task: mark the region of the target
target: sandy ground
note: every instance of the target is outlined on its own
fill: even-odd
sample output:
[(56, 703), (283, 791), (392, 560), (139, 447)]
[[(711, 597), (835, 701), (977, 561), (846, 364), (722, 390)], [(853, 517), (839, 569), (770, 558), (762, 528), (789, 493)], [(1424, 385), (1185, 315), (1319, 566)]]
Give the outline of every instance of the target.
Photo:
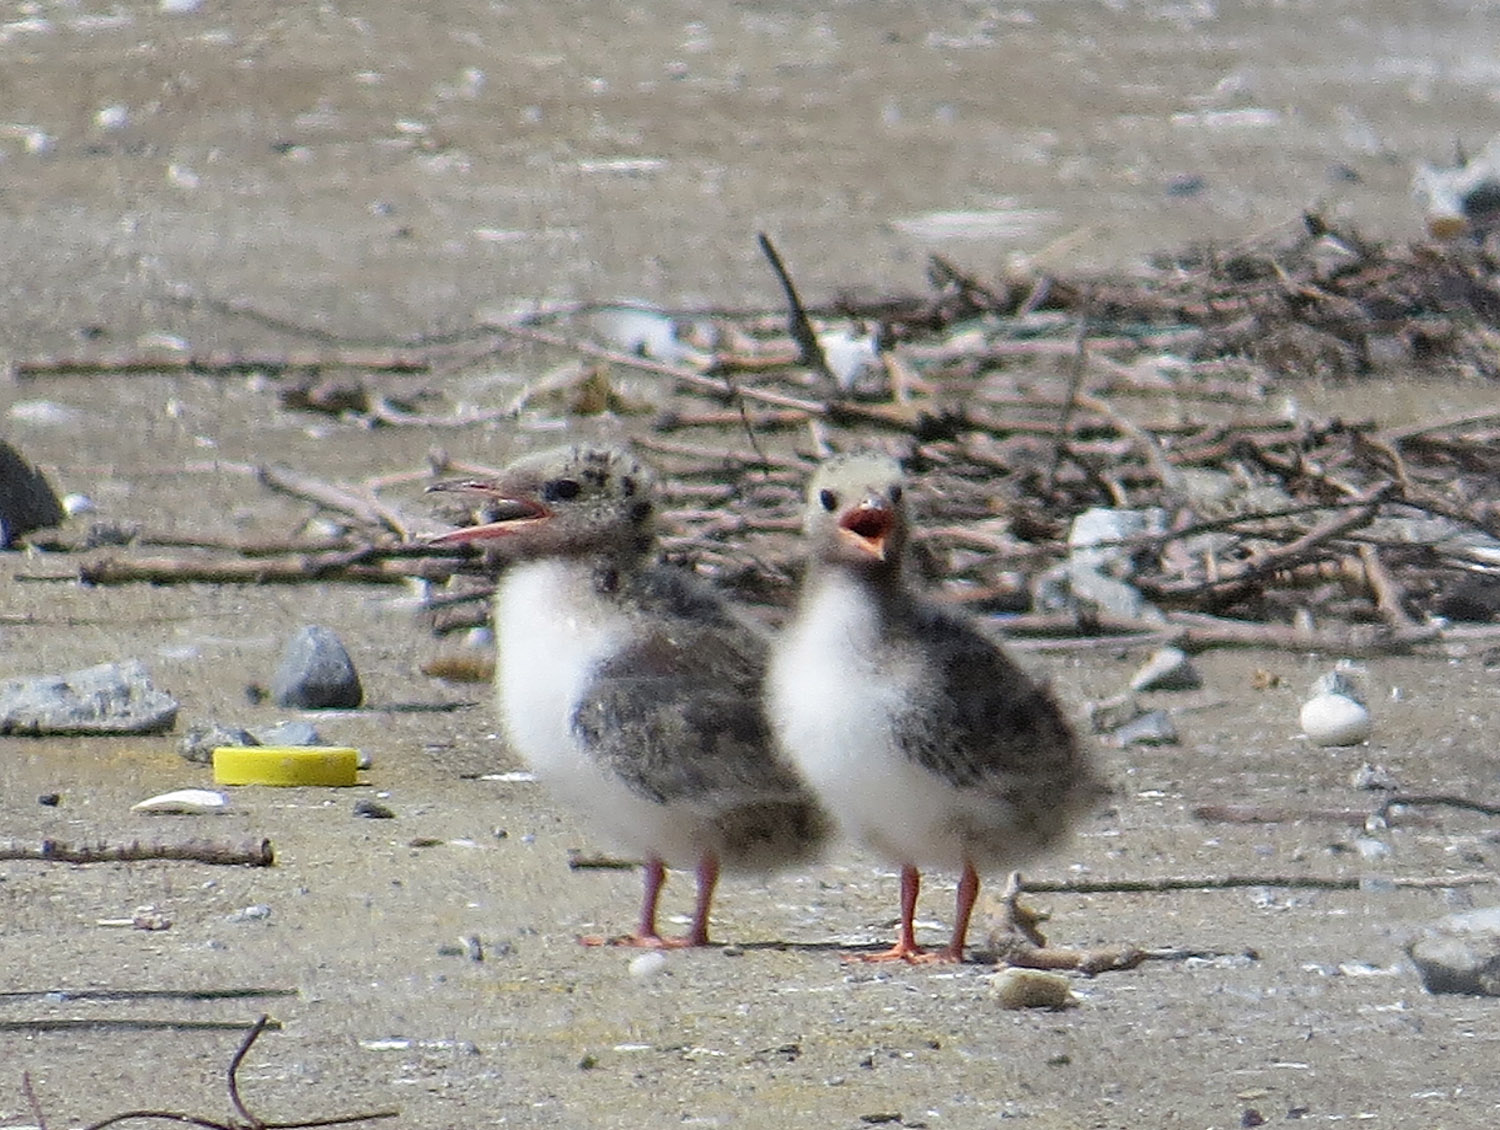
[[(673, 954), (659, 977), (631, 977), (628, 954), (579, 948), (574, 935), (629, 925), (639, 890), (633, 873), (568, 870), (568, 851), (598, 846), (533, 783), (479, 779), (518, 768), (494, 735), (485, 693), (426, 680), (418, 665), (435, 650), (407, 590), (333, 586), (86, 589), (54, 579), (71, 561), (0, 557), (0, 678), (138, 656), (182, 703), (182, 721), (274, 722), (284, 713), (247, 700), (296, 626), (316, 620), (343, 635), (374, 707), (316, 719), (326, 739), (364, 748), (374, 764), (353, 790), (235, 790), (232, 814), (191, 819), (132, 816), (131, 802), (209, 776), (176, 756), (176, 739), (0, 740), (0, 828), (8, 841), (270, 837), (275, 869), (0, 862), (0, 988), (0, 1024), (43, 1019), (278, 1020), (239, 1072), (243, 1098), (262, 1118), (290, 1120), (395, 1108), (410, 1127), (907, 1126), (1227, 1127), (1293, 1119), (1462, 1128), (1492, 1126), (1500, 1103), (1493, 1001), (1425, 996), (1401, 950), (1411, 932), (1456, 906), (1493, 901), (1491, 885), (1421, 891), (1378, 881), (1494, 873), (1495, 843), (1479, 819), (1450, 813), (1383, 832), (1367, 859), (1352, 827), (1308, 820), (1254, 828), (1205, 824), (1191, 810), (1218, 801), (1312, 810), (1375, 805), (1349, 778), (1364, 761), (1385, 765), (1406, 790), (1493, 797), (1500, 698), (1483, 652), (1375, 661), (1377, 736), (1368, 748), (1321, 752), (1296, 737), (1302, 689), (1336, 657), (1220, 652), (1201, 657), (1206, 690), (1162, 700), (1178, 710), (1181, 746), (1102, 753), (1118, 794), (1036, 878), (1254, 875), (1371, 877), (1364, 889), (1045, 896), (1054, 941), (1082, 945), (1124, 941), (1199, 955), (1076, 982), (1079, 1007), (1059, 1014), (998, 1011), (979, 962), (954, 969), (847, 967), (839, 949), (891, 937), (895, 878), (855, 853), (767, 883), (725, 882), (715, 930), (736, 949)], [(663, 7), (656, 16), (600, 4), (567, 21), (459, 0), (438, 5), (302, 5), (257, 22), (226, 5), (170, 17), (151, 5), (28, 4), (0, 29), (0, 79), (10, 120), (45, 134), (6, 133), (2, 346), (13, 356), (137, 348), (144, 333), (175, 333), (194, 348), (268, 349), (307, 341), (181, 304), (178, 282), (325, 330), (384, 339), (469, 324), (483, 306), (628, 292), (665, 300), (772, 301), (747, 235), (761, 222), (782, 233), (812, 292), (919, 285), (922, 245), (892, 221), (941, 211), (1057, 209), (1037, 230), (962, 245), (978, 267), (1082, 229), (1106, 263), (1210, 231), (1234, 238), (1283, 219), (1329, 187), (1329, 164), (1355, 167), (1345, 201), (1392, 235), (1410, 220), (1389, 138), (1406, 158), (1437, 155), (1483, 105), (1484, 72), (1464, 67), (1483, 23), (1448, 11), (1350, 19), (1351, 5), (1218, 17), (1173, 6), (1130, 13), (1062, 3), (996, 23), (968, 5)], [(143, 375), (0, 385), (0, 428), (64, 490), (89, 493), (106, 519), (219, 536), (289, 535), (309, 514), (224, 466), (273, 459), (334, 480), (418, 466), (433, 442), (493, 463), (540, 440), (501, 426), (433, 434), (309, 420), (246, 378)], [(33, 1123), (20, 1081), (27, 1072), (51, 1126), (78, 1125), (141, 1106), (223, 1117), (234, 1032), (0, 1029), (0, 1126)], [(1071, 703), (1117, 690), (1142, 656), (1087, 651), (1032, 656)], [(23, 994), (73, 988), (183, 990), (250, 986), (294, 991), (267, 1000), (61, 1002)], [(1276, 130), (1203, 134), (1169, 114), (1265, 105), (1280, 115)], [(949, 918), (953, 876), (933, 875), (921, 910), (931, 938)], [(73, 411), (62, 425), (26, 423), (11, 408), (41, 400)], [(100, 926), (147, 905), (172, 925), (156, 932)], [(354, 818), (354, 801), (376, 795), (398, 813), (391, 823)], [(1165, 195), (1171, 176), (1202, 171), (1206, 196)], [(1316, 70), (1314, 42), (1360, 66)], [(103, 130), (97, 111), (127, 105), (126, 130)], [(450, 951), (472, 935), (484, 944), (482, 963)], [(1421, 390), (1425, 408), (1475, 390)], [(1340, 403), (1341, 390), (1303, 389), (1307, 403)], [(668, 910), (686, 910), (689, 884), (677, 879)], [(535, 375), (525, 355), (497, 383)], [(1254, 690), (1257, 668), (1281, 675), (1281, 685)], [(1194, 47), (1174, 71), (1167, 44)], [(1439, 103), (1456, 115), (1436, 142)], [(1133, 45), (1129, 67), (1106, 47)]]

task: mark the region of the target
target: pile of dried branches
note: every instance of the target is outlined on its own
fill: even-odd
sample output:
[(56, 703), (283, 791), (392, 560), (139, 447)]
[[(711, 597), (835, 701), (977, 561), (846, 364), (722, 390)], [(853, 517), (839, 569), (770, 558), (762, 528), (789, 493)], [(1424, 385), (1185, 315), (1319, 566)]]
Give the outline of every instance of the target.
[[(829, 451), (879, 446), (907, 462), (922, 529), (917, 548), (933, 581), (950, 599), (1009, 615), (1013, 634), (1144, 633), (1189, 644), (1248, 643), (1364, 653), (1404, 648), (1438, 637), (1451, 621), (1491, 621), (1500, 606), (1500, 413), (1383, 429), (1356, 414), (1315, 421), (1269, 410), (1269, 392), (1288, 374), (1352, 377), (1397, 359), (1490, 377), (1500, 296), (1495, 264), (1473, 246), (1375, 246), (1309, 219), (1294, 240), (1177, 258), (1141, 278), (1071, 281), (1038, 276), (986, 285), (935, 258), (930, 296), (807, 312), (768, 240), (761, 244), (785, 286), (789, 313), (678, 313), (598, 308), (545, 311), (437, 342), (391, 343), (391, 366), (342, 369), (337, 351), (323, 364), (263, 365), (287, 406), (357, 415), (377, 424), (470, 427), (499, 417), (617, 415), (617, 429), (664, 473), (668, 554), (769, 608), (784, 604), (795, 585), (800, 484), (813, 460)], [(199, 544), (196, 557), (145, 555), (167, 541), (139, 533), (127, 549), (94, 550), (75, 575), (94, 585), (135, 581), (459, 580), (434, 600), (440, 631), (483, 617), (481, 562), (434, 553), (413, 536), (434, 521), (389, 499), (435, 476), (482, 469), (434, 453), (432, 466), (343, 487), (280, 468), (247, 468), (265, 487), (315, 502), (347, 523), (346, 537), (275, 544)], [(1144, 532), (1122, 539), (1112, 569), (1139, 595), (1145, 614), (1102, 607), (1068, 597), (1069, 530), (1080, 513), (1099, 508), (1139, 515)], [(518, 350), (541, 351), (563, 368), (501, 410), (415, 413), (444, 403), (443, 376)], [(23, 379), (66, 367), (18, 366)], [(402, 381), (400, 400), (379, 386), (382, 379)], [(247, 359), (218, 359), (238, 371)]]

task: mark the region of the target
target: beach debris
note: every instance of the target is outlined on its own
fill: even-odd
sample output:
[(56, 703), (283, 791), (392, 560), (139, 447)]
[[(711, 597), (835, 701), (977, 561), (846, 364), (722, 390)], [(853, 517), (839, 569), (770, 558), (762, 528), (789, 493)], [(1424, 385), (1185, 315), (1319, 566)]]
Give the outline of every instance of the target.
[(132, 811), (156, 814), (198, 815), (222, 813), (227, 809), (229, 802), (226, 796), (215, 791), (196, 788), (185, 788), (157, 795), (141, 801), (132, 806)]
[(987, 977), (991, 993), (1001, 1008), (1009, 1010), (1038, 1009), (1059, 1010), (1076, 1006), (1077, 1001), (1072, 992), (1070, 980), (1061, 974), (1026, 968), (1009, 967)]
[(1407, 952), (1420, 974), (1424, 988), (1430, 993), (1446, 993), (1500, 996), (1500, 906), (1492, 906), (1450, 915), (1441, 919), (1408, 944)]
[(68, 514), (50, 484), (42, 473), (28, 462), (13, 446), (0, 439), (0, 550), (11, 548), (23, 536), (36, 530), (58, 526)]
[(0, 680), (0, 734), (36, 736), (59, 735), (151, 734), (171, 730), (180, 705), (166, 693), (156, 690), (144, 665), (136, 659), (96, 666), (62, 675), (46, 675)]
[(660, 950), (648, 950), (637, 955), (630, 960), (627, 967), (629, 975), (636, 980), (651, 980), (666, 971), (668, 963), (667, 955)]
[(1355, 668), (1343, 660), (1335, 669), (1314, 681), (1309, 698), (1300, 709), (1299, 721), (1305, 734), (1313, 744), (1326, 747), (1356, 746), (1369, 738), (1373, 727), (1372, 720), (1354, 676)]
[(349, 747), (305, 746), (231, 746), (213, 750), (213, 771), (215, 784), (224, 785), (305, 786), (343, 787), (356, 785), (360, 751)]
[(359, 707), (363, 700), (363, 690), (352, 660), (338, 636), (328, 628), (309, 624), (300, 629), (287, 644), (271, 682), (271, 698), (279, 706), (309, 709), (346, 709)]
[(1145, 712), (1132, 694), (1125, 693), (1106, 699), (1087, 702), (1085, 706), (1091, 732), (1098, 734), (1113, 733)]
[(1175, 647), (1164, 647), (1153, 653), (1146, 663), (1130, 679), (1130, 688), (1135, 691), (1199, 689), (1202, 685), (1202, 679), (1189, 657), (1182, 649)]

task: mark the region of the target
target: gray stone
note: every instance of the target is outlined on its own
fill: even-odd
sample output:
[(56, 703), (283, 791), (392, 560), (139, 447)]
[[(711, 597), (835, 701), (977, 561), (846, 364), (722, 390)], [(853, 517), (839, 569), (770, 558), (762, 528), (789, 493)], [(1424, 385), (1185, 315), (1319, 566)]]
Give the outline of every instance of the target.
[(1500, 996), (1500, 905), (1449, 915), (1435, 924), (1408, 945), (1407, 951), (1421, 976), (1424, 987), (1428, 992)]
[(317, 625), (306, 625), (289, 641), (272, 680), (271, 695), (276, 704), (285, 707), (309, 709), (358, 707), (363, 700), (362, 686), (353, 664), (343, 644), (331, 630)]
[(241, 728), (214, 721), (192, 723), (178, 746), (179, 755), (190, 762), (201, 764), (211, 764), (214, 749), (220, 747), (252, 746), (260, 744), (252, 734)]
[(1179, 735), (1169, 714), (1164, 709), (1145, 712), (1114, 731), (1113, 738), (1120, 747), (1132, 745), (1155, 745), (1176, 744), (1179, 740)]
[(1127, 619), (1162, 619), (1161, 612), (1144, 599), (1135, 587), (1125, 580), (1134, 572), (1133, 549), (1122, 543), (1140, 535), (1161, 532), (1165, 527), (1165, 512), (1157, 509), (1143, 510), (1094, 508), (1077, 515), (1071, 527), (1068, 540), (1070, 551), (1065, 567), (1069, 586), (1075, 600), (1094, 605), (1108, 614)]
[(1090, 701), (1085, 705), (1092, 733), (1099, 734), (1114, 732), (1141, 715), (1144, 711), (1133, 696), (1127, 693), (1102, 700)]
[(1156, 651), (1131, 679), (1130, 686), (1135, 691), (1162, 690), (1190, 690), (1202, 687), (1202, 680), (1187, 654), (1178, 647), (1165, 647)]
[(0, 441), (0, 549), (9, 548), (17, 539), (32, 531), (59, 525), (67, 515), (53, 489), (44, 476), (7, 443)]
[(85, 735), (161, 733), (172, 729), (179, 707), (177, 701), (154, 688), (144, 665), (135, 659), (119, 663), (109, 663), (63, 675), (45, 675), (0, 681), (0, 734), (43, 735), (59, 734)]
[(300, 720), (288, 720), (276, 723), (270, 726), (252, 728), (250, 732), (255, 744), (266, 746), (318, 746), (324, 744), (322, 737), (312, 723)]

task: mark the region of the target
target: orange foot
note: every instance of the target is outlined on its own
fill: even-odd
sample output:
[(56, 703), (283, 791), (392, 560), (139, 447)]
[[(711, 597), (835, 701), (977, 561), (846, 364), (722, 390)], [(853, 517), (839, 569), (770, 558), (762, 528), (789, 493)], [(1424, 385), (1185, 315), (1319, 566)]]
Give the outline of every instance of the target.
[(848, 954), (843, 956), (846, 962), (873, 964), (900, 961), (912, 964), (962, 963), (964, 959), (961, 952), (957, 954), (950, 948), (932, 951), (913, 945), (904, 945), (898, 942), (891, 949), (871, 954)]

